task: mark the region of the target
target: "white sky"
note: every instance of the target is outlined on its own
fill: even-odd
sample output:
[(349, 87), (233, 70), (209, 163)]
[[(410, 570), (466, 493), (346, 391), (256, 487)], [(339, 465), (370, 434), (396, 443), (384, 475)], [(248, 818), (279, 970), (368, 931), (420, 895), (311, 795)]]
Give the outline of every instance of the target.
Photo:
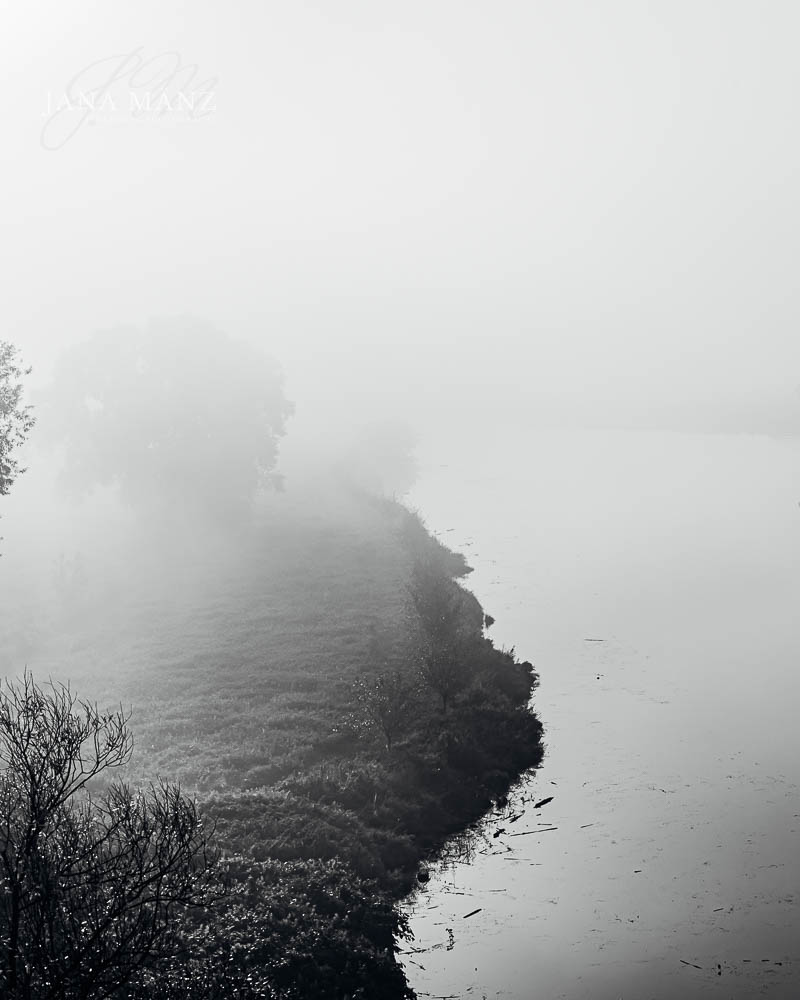
[[(43, 373), (58, 346), (100, 327), (188, 312), (265, 343), (285, 364), (290, 394), (301, 401), (312, 392), (398, 406), (478, 398), (489, 407), (510, 396), (581, 401), (590, 406), (617, 397), (636, 403), (788, 393), (800, 380), (798, 324), (798, 41), (800, 6), (792, 2), (713, 2), (706, 0), (457, 3), (444, 0), (208, 3), (45, 0), (6, 11), (0, 57), (2, 117), (1, 268), (4, 337), (17, 341)], [(140, 47), (148, 57), (175, 49), (205, 77), (217, 76), (216, 113), (199, 123), (113, 121), (84, 127), (60, 150), (48, 153), (39, 142), (49, 90), (57, 99), (73, 76), (93, 61)]]

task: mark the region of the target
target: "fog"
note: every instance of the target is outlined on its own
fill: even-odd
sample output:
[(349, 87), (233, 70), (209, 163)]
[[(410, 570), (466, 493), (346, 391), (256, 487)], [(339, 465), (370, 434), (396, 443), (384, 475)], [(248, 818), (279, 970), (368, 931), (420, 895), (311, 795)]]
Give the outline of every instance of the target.
[[(0, 502), (0, 600), (5, 628), (3, 670), (42, 663), (48, 637), (88, 629), (106, 652), (153, 606), (190, 607), (224, 579), (228, 598), (246, 586), (254, 517), (356, 517), (347, 500), (352, 486), (409, 499), (445, 533), (449, 509), (459, 505), (458, 541), (477, 564), (476, 578), (510, 616), (501, 636), (544, 654), (544, 706), (551, 711), (553, 758), (571, 784), (570, 821), (583, 818), (581, 719), (593, 707), (595, 661), (585, 678), (572, 661), (559, 688), (546, 686), (587, 635), (608, 628), (613, 668), (643, 669), (635, 644), (681, 660), (681, 712), (697, 701), (691, 671), (700, 675), (709, 601), (721, 633), (726, 615), (752, 619), (743, 649), (764, 646), (775, 686), (786, 684), (798, 648), (782, 613), (791, 606), (797, 491), (796, 436), (800, 428), (800, 189), (796, 117), (800, 7), (792, 2), (461, 2), (279, 2), (118, 4), (43, 0), (6, 12), (0, 49), (2, 340), (19, 346), (37, 422), (23, 455), (28, 470)], [(692, 589), (699, 610), (667, 649), (653, 636), (667, 629), (672, 591)], [(630, 727), (616, 754), (598, 754), (599, 766), (618, 767), (647, 735)], [(719, 678), (730, 668), (735, 641), (724, 639), (709, 660)], [(625, 720), (628, 709), (609, 681), (606, 717)], [(479, 522), (491, 552), (469, 552), (472, 519)], [(76, 638), (65, 659), (80, 681), (84, 647)], [(515, 581), (504, 585), (501, 553), (518, 562)], [(628, 816), (648, 817), (650, 806), (633, 794)], [(652, 673), (642, 689), (655, 699), (661, 680)], [(689, 761), (705, 752), (701, 739), (683, 749)], [(698, 816), (705, 808), (696, 791), (685, 799)], [(432, 978), (444, 991), (450, 971), (446, 964)], [(481, 985), (503, 991), (502, 970)], [(719, 710), (717, 736), (728, 731), (728, 715)], [(779, 912), (783, 936), (795, 913)], [(551, 972), (552, 990), (570, 985)], [(569, 848), (584, 864), (580, 839)]]
[[(3, 258), (5, 327), (43, 378), (59, 348), (100, 328), (188, 313), (264, 345), (282, 361), (299, 416), (308, 407), (412, 414), (421, 424), (453, 411), (501, 422), (521, 418), (520, 397), (533, 402), (540, 421), (702, 423), (754, 422), (785, 402), (798, 384), (797, 298), (793, 270), (798, 238), (795, 39), (800, 15), (792, 3), (638, 3), (338, 4), (243, 3), (225, 16), (215, 4), (141, 3), (134, 8), (51, 0), (8, 13), (3, 43)], [(132, 120), (127, 99), (179, 64), (214, 91), (213, 110), (200, 119)], [(114, 67), (132, 52), (147, 66), (135, 77), (126, 70), (109, 89), (115, 108), (99, 111), (56, 150), (77, 113), (49, 123), (48, 112), (69, 91), (94, 86)]]

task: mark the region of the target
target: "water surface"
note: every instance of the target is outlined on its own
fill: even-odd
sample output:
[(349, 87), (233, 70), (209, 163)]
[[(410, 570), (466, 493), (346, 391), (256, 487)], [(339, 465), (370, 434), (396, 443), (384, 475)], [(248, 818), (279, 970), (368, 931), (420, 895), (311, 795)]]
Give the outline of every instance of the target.
[[(542, 679), (534, 701), (547, 730), (545, 764), (518, 792), (509, 809), (490, 817), (475, 841), (473, 861), (443, 866), (412, 908), (413, 950), (406, 957), (409, 978), (420, 996), (549, 998), (800, 997), (800, 794), (800, 632), (797, 613), (800, 590), (800, 449), (762, 437), (618, 432), (539, 432), (506, 439), (428, 441), (412, 501), (448, 545), (467, 553), (476, 571), (467, 581), (496, 622), (491, 635), (535, 663)], [(554, 801), (535, 811), (533, 801), (550, 796)]]

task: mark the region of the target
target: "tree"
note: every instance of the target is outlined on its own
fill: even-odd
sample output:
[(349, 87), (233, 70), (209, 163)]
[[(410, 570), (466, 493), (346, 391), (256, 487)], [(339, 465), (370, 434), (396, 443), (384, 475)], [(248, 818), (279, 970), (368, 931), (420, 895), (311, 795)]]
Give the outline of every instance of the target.
[(133, 746), (125, 712), (102, 713), (89, 703), (78, 700), (68, 687), (52, 684), (44, 691), (27, 672), (20, 683), (8, 682), (0, 689), (0, 993), (11, 1000), (90, 1000), (108, 996), (175, 950), (174, 924), (184, 909), (201, 901), (210, 858), (207, 837), (197, 807), (174, 786), (161, 781), (145, 790), (134, 790), (122, 782), (112, 782), (98, 799), (89, 791), (88, 783), (128, 761)]
[(18, 349), (11, 343), (0, 340), (0, 496), (7, 495), (17, 476), (25, 471), (14, 456), (15, 449), (23, 443), (35, 422), (31, 406), (22, 406), (23, 377), (30, 373), (31, 369), (23, 367), (20, 362)]
[(469, 684), (472, 674), (472, 661), (470, 651), (480, 635), (482, 615), (475, 599), (455, 583), (443, 570), (437, 560), (418, 559), (413, 566), (409, 592), (421, 626), (420, 674), (424, 682), (440, 697), (442, 710), (446, 712), (453, 698)]
[(368, 727), (379, 729), (385, 740), (387, 750), (391, 751), (394, 741), (409, 728), (418, 710), (418, 696), (417, 687), (397, 670), (386, 670), (374, 676), (365, 676), (356, 681), (356, 695)]
[(463, 650), (458, 647), (451, 647), (429, 650), (423, 655), (420, 668), (420, 674), (425, 684), (440, 696), (442, 713), (446, 713), (454, 697), (466, 688), (471, 678), (467, 662), (463, 655)]
[(293, 408), (284, 396), (282, 377), (276, 365), (259, 349), (194, 320), (152, 322), (145, 330), (126, 328), (101, 332), (69, 349), (58, 362), (48, 396), (49, 439), (65, 447), (65, 482), (76, 492), (86, 491), (97, 485), (117, 485), (123, 498), (139, 510), (156, 508), (160, 513), (173, 512), (181, 518), (191, 510), (224, 518), (237, 518), (248, 508), (258, 487), (279, 482), (273, 473), (280, 438)]

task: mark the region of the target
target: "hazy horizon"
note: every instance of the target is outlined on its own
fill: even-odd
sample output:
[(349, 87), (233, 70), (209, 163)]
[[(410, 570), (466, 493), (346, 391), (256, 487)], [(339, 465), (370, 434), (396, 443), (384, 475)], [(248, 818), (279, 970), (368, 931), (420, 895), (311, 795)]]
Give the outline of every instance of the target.
[[(784, 404), (800, 382), (800, 343), (794, 269), (798, 240), (797, 143), (792, 126), (798, 75), (793, 49), (800, 13), (794, 5), (585, 3), (476, 5), (246, 4), (221, 21), (214, 6), (143, 3), (132, 9), (52, 0), (10, 13), (3, 47), (5, 148), (3, 271), (6, 332), (43, 380), (60, 348), (99, 329), (187, 313), (268, 348), (286, 370), (288, 394), (301, 405), (351, 402), (358, 412), (401, 413), (410, 399), (431, 420), (440, 412), (514, 413), (524, 397), (546, 417), (652, 422), (665, 412), (728, 414)], [(179, 59), (214, 90), (213, 110), (200, 120), (133, 120), (125, 103)], [(98, 84), (98, 59), (105, 74), (130, 52), (147, 67), (125, 72), (109, 91), (116, 109), (87, 121), (58, 150), (42, 148), (56, 137), (47, 112), (69, 89)]]

